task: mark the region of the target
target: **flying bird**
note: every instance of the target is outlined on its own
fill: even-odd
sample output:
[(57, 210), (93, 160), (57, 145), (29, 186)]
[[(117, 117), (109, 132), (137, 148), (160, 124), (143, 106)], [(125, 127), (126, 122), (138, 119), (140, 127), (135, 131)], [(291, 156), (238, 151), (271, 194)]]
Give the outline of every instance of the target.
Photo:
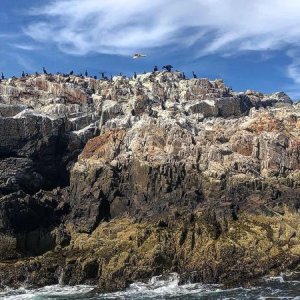
[(144, 54), (139, 54), (137, 53), (133, 55), (133, 59), (137, 59), (142, 58), (147, 56)]

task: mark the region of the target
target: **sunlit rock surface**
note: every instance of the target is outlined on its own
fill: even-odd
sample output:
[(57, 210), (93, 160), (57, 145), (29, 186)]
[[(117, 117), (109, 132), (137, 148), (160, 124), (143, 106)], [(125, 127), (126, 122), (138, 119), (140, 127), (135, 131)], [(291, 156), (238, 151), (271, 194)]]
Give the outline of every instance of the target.
[(300, 251), (299, 225), (300, 165), (300, 108), (283, 92), (267, 95), (255, 91), (235, 92), (226, 86), (222, 80), (195, 79), (185, 80), (179, 72), (157, 72), (140, 75), (135, 79), (118, 76), (109, 81), (76, 76), (50, 75), (36, 75), (0, 81), (0, 223), (0, 281), (2, 285), (18, 286), (24, 283), (40, 285), (62, 282), (67, 284), (96, 283), (101, 291), (122, 289), (135, 280), (145, 280), (160, 273), (179, 272), (183, 281), (221, 282), (229, 284), (244, 283), (263, 275), (298, 267)]

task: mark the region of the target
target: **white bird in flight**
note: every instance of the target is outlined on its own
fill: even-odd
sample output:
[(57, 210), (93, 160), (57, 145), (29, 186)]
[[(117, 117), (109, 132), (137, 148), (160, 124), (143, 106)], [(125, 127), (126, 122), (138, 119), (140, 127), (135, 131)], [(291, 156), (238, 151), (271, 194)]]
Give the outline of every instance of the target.
[(143, 54), (139, 54), (137, 53), (133, 55), (133, 59), (137, 59), (142, 58), (147, 56)]

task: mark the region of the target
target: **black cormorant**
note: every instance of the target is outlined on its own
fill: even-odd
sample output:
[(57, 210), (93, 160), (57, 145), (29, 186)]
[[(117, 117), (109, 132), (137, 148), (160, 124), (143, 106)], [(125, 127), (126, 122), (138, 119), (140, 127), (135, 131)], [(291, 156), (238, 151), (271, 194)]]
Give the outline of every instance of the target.
[(43, 69), (44, 74), (48, 75), (46, 74), (48, 74), (44, 66)]
[(171, 71), (173, 67), (172, 65), (166, 65), (162, 67), (164, 68), (162, 69), (166, 69), (167, 72), (171, 72)]
[(153, 71), (156, 72), (158, 71), (158, 67), (156, 66), (155, 66)]
[(193, 78), (197, 78), (197, 76), (194, 72), (193, 70), (192, 75), (193, 73)]

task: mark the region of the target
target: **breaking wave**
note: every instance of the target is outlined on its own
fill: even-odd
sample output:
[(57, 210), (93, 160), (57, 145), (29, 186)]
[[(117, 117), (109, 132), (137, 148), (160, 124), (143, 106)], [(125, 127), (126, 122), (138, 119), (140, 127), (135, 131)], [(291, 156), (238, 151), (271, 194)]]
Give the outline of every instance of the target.
[(76, 299), (83, 299), (98, 300), (103, 299), (116, 300), (122, 299), (127, 300), (131, 299), (133, 300), (137, 299), (141, 300), (154, 299), (182, 299), (186, 300), (197, 299), (254, 299), (264, 300), (271, 299), (293, 299), (300, 300), (300, 273), (292, 273), (287, 275), (283, 274), (281, 276), (265, 278), (258, 287), (246, 288), (239, 287), (230, 289), (225, 289), (220, 285), (209, 285), (200, 283), (179, 285), (179, 277), (175, 272), (166, 276), (158, 276), (154, 277), (147, 283), (143, 283), (139, 282), (131, 284), (127, 290), (118, 292), (103, 294), (97, 294), (94, 287), (90, 286), (80, 285), (71, 287), (58, 285), (50, 286), (32, 290), (23, 288), (15, 290), (6, 290), (0, 294), (1, 299), (17, 300), (30, 299), (36, 300), (53, 299), (61, 300)]

